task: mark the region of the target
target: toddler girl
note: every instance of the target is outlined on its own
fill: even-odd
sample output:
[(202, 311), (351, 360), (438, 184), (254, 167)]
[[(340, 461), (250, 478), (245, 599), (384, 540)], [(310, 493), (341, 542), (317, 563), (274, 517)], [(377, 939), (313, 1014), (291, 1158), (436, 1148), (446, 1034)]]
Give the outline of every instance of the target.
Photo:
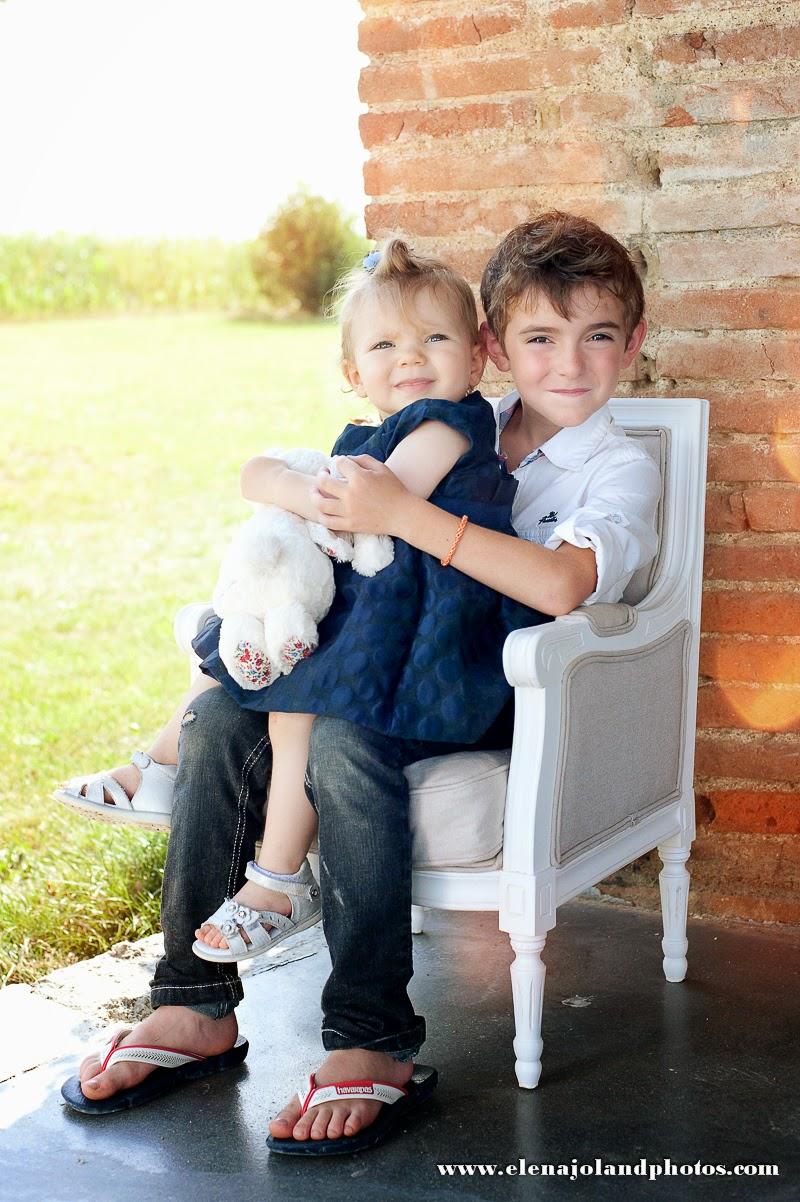
[[(403, 241), (393, 239), (346, 280), (341, 315), (343, 372), (356, 393), (372, 402), (381, 425), (349, 425), (332, 448), (335, 455), (367, 454), (387, 464), (408, 489), (462, 518), (450, 553), (441, 562), (396, 539), (394, 562), (373, 577), (358, 576), (348, 564), (335, 564), (336, 592), (330, 612), (320, 625), (318, 650), (261, 691), (242, 690), (226, 671), (218, 653), (219, 619), (208, 624), (193, 642), (205, 676), (198, 689), (218, 681), (244, 707), (268, 712), (273, 764), (263, 845), (257, 861), (248, 865), (245, 885), (199, 928), (193, 951), (204, 959), (233, 962), (253, 956), (318, 920), (318, 890), (305, 857), (317, 823), (303, 785), (313, 715), (332, 714), (393, 737), (464, 744), (476, 741), (492, 724), (510, 695), (502, 670), (502, 645), (508, 630), (547, 619), (447, 566), (468, 520), (513, 535), (510, 516), (516, 484), (497, 457), (493, 409), (474, 389), (485, 364), (473, 295), (466, 281), (440, 261), (412, 253)], [(243, 494), (249, 499), (278, 505), (317, 521), (316, 499), (325, 482), (290, 470), (281, 462), (257, 456), (242, 469)], [(177, 758), (177, 735), (187, 698), (153, 749), (153, 758), (171, 765)]]

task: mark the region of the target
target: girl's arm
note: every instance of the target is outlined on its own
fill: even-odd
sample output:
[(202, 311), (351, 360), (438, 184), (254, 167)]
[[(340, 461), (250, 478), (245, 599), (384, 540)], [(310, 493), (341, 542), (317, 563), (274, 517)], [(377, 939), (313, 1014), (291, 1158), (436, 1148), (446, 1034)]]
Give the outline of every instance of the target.
[(279, 506), (311, 521), (325, 522), (311, 494), (316, 481), (316, 477), (289, 468), (282, 460), (256, 455), (242, 466), (240, 478), (242, 495), (246, 500)]
[[(468, 438), (439, 421), (425, 421), (404, 438), (387, 459), (386, 465), (411, 493), (420, 497), (428, 497), (469, 446)], [(277, 505), (309, 520), (325, 523), (316, 499), (316, 477), (290, 469), (283, 461), (263, 456), (256, 456), (244, 464), (241, 473), (241, 493), (247, 500)]]
[(463, 434), (439, 421), (431, 420), (423, 422), (402, 440), (387, 459), (385, 465), (409, 492), (420, 498), (427, 498), (464, 453), (469, 449), (469, 441)]
[[(503, 594), (547, 614), (557, 616), (568, 613), (594, 592), (597, 578), (595, 553), (591, 547), (581, 548), (563, 542), (555, 551), (525, 540), (470, 524), (466, 529), (451, 560), (452, 566)], [(364, 455), (346, 460), (341, 466), (345, 481), (325, 480), (325, 494), (317, 493), (322, 522), (334, 530), (391, 534), (440, 559), (447, 555), (459, 526), (459, 519), (407, 490), (386, 466)]]

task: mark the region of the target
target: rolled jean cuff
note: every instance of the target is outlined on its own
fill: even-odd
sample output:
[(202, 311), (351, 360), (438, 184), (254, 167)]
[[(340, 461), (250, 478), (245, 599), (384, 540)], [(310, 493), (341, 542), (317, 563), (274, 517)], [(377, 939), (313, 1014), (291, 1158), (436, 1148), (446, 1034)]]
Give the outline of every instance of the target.
[(234, 1001), (223, 1001), (221, 1002), (210, 1002), (191, 1004), (189, 1008), (198, 1013), (214, 1020), (218, 1020), (226, 1017), (234, 1011), (238, 1003)]
[(322, 1031), (322, 1042), (326, 1051), (358, 1049), (384, 1053), (399, 1061), (406, 1061), (415, 1059), (426, 1037), (425, 1020), (419, 1016), (413, 1028), (397, 1035), (385, 1036), (370, 1040), (357, 1036), (348, 1036), (337, 1029), (323, 1026)]
[(151, 1004), (154, 1010), (161, 1006), (180, 1006), (192, 1009), (215, 1019), (223, 1017), (232, 1012), (243, 998), (244, 990), (238, 978), (234, 981), (209, 985), (184, 985), (178, 986), (160, 985), (151, 987)]

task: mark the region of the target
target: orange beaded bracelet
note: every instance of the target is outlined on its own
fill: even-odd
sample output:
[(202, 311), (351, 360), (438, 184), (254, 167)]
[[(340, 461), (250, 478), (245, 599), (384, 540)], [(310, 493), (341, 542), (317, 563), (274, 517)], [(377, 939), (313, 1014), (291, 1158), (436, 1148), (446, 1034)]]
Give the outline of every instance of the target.
[(467, 515), (463, 515), (460, 520), (455, 536), (448, 552), (440, 561), (441, 566), (448, 567), (463, 535), (469, 520)]

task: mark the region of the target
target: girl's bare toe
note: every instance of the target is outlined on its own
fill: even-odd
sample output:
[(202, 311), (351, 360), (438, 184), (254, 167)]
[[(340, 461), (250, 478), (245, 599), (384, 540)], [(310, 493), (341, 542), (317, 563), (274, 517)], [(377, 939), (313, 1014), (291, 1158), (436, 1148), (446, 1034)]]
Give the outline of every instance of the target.
[(228, 944), (217, 928), (210, 924), (204, 923), (195, 933), (198, 940), (213, 948), (228, 949)]

